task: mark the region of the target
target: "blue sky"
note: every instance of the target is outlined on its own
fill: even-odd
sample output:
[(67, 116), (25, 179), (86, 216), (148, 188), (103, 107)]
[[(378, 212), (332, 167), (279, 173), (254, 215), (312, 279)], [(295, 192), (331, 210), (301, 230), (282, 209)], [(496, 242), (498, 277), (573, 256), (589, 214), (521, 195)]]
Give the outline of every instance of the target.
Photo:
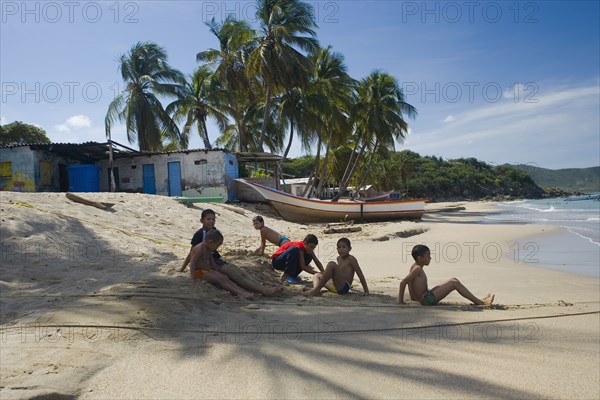
[[(405, 92), (407, 101), (418, 109), (416, 120), (409, 120), (410, 131), (405, 141), (395, 147), (445, 158), (474, 157), (492, 164), (523, 163), (552, 169), (600, 166), (600, 1), (586, 1), (330, 1), (309, 1), (315, 8), (320, 43), (344, 54), (351, 75), (359, 80), (377, 68), (394, 75)], [(253, 1), (1, 1), (0, 41), (1, 120), (3, 124), (18, 120), (43, 127), (53, 142), (105, 141), (103, 119), (110, 101), (123, 88), (116, 59), (138, 41), (154, 41), (166, 49), (171, 65), (189, 75), (196, 66), (195, 53), (218, 45), (204, 23), (212, 18), (221, 19), (230, 14), (255, 22)], [(129, 146), (123, 127), (115, 127), (112, 139)], [(213, 142), (219, 134), (212, 123), (208, 128)], [(195, 133), (189, 147), (203, 147)], [(303, 152), (297, 146), (291, 156), (300, 156)]]

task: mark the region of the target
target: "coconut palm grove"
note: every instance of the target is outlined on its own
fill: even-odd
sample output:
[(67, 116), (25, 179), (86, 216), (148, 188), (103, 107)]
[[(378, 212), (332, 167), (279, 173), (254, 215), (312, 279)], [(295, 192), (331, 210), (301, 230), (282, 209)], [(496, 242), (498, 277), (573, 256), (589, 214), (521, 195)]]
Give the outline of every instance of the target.
[[(106, 133), (108, 138), (115, 123), (124, 124), (129, 142), (138, 144), (141, 151), (163, 151), (187, 149), (191, 133), (198, 132), (206, 149), (212, 149), (206, 121), (212, 118), (219, 130), (214, 146), (232, 151), (281, 153), (286, 160), (294, 139), (299, 142), (303, 150), (310, 154), (309, 183), (304, 196), (321, 193), (325, 184), (338, 185), (342, 194), (349, 185), (376, 184), (381, 190), (404, 189), (406, 196), (430, 196), (439, 189), (447, 190), (455, 187), (450, 178), (434, 174), (424, 181), (423, 168), (417, 168), (419, 155), (410, 152), (396, 153), (394, 147), (397, 142), (401, 143), (408, 133), (408, 120), (417, 117), (417, 110), (405, 101), (404, 93), (395, 77), (374, 67), (373, 73), (364, 77), (352, 77), (348, 74), (343, 55), (319, 43), (312, 5), (299, 0), (257, 0), (255, 26), (246, 21), (229, 17), (223, 21), (210, 20), (206, 30), (216, 38), (217, 48), (191, 50), (190, 57), (195, 56), (199, 68), (187, 75), (168, 64), (167, 50), (152, 42), (138, 42), (118, 59), (124, 89), (109, 105), (105, 120)], [(479, 185), (469, 180), (469, 176), (477, 176), (464, 171), (457, 175), (461, 183), (455, 194), (458, 198), (478, 191)], [(507, 174), (505, 167), (489, 177), (486, 182), (501, 182)], [(518, 178), (528, 186), (536, 185), (522, 173)], [(470, 168), (474, 162), (458, 163)], [(465, 184), (475, 186), (469, 190), (462, 188)], [(503, 194), (505, 190), (496, 190), (495, 194)], [(493, 170), (492, 166), (484, 166), (485, 170)], [(507, 184), (495, 185), (503, 189)]]

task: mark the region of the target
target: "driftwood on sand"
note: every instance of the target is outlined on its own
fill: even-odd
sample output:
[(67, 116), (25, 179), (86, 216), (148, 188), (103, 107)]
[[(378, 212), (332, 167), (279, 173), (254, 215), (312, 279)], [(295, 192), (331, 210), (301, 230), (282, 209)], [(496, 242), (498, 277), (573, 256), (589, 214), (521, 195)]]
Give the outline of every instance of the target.
[(86, 199), (80, 196), (74, 194), (68, 191), (65, 195), (69, 200), (80, 203), (86, 205), (95, 207), (101, 209), (105, 210), (109, 209), (113, 207), (115, 203), (98, 202)]
[(342, 233), (355, 232), (363, 231), (361, 227), (353, 226), (354, 222), (353, 220), (347, 222), (331, 223), (327, 224), (324, 230), (324, 234)]

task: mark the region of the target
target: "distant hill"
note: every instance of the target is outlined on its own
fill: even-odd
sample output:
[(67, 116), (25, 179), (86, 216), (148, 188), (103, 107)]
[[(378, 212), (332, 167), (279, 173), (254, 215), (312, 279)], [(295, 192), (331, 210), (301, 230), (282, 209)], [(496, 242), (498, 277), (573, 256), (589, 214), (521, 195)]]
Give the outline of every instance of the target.
[(522, 165), (510, 165), (513, 167), (521, 170), (527, 173), (534, 181), (537, 185), (543, 188), (559, 188), (568, 192), (578, 192), (591, 193), (600, 191), (600, 166), (588, 168), (576, 168), (552, 170), (529, 165)]

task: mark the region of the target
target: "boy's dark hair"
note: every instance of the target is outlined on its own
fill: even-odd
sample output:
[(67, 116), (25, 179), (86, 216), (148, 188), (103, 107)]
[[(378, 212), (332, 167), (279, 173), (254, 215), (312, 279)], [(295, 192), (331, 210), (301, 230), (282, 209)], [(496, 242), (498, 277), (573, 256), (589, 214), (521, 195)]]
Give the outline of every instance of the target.
[(317, 237), (313, 234), (309, 234), (304, 238), (303, 242), (306, 244), (310, 244), (311, 243), (317, 245), (318, 245), (318, 241)]
[(414, 259), (416, 261), (418, 257), (423, 256), (428, 252), (430, 252), (430, 250), (427, 246), (423, 245), (415, 245), (412, 250), (412, 256)]
[(351, 247), (351, 243), (349, 239), (345, 237), (341, 238), (337, 241), (338, 246), (340, 242), (346, 243), (345, 244), (349, 247)]
[(214, 211), (211, 209), (206, 209), (202, 211), (201, 215), (201, 219), (203, 219), (209, 215), (216, 215), (215, 211)]
[(204, 241), (208, 241), (217, 242), (224, 240), (223, 236), (220, 231), (215, 228), (213, 228), (205, 233)]
[(262, 216), (257, 216), (253, 217), (252, 221), (260, 221), (258, 222), (264, 223), (264, 220)]

